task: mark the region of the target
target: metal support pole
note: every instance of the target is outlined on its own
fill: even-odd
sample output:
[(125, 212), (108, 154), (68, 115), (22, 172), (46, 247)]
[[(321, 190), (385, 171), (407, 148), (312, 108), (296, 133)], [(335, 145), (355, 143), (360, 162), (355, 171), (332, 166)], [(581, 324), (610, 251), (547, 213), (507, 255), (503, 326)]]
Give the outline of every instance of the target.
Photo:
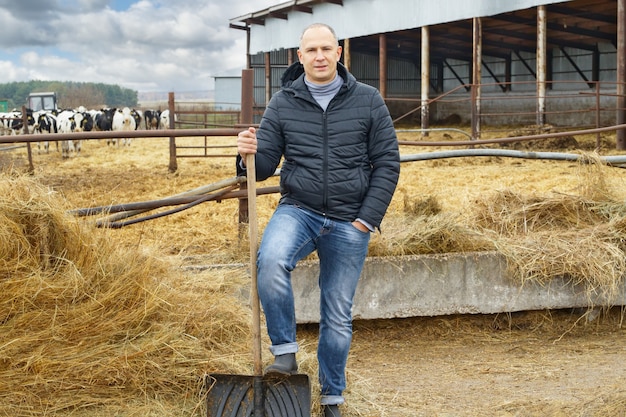
[(479, 139), (481, 130), (480, 123), (481, 101), (481, 83), (482, 39), (482, 26), (480, 18), (473, 18), (473, 50), (472, 73), (472, 86), (471, 90), (472, 102), (472, 136), (474, 140)]
[(350, 44), (350, 40), (351, 39), (348, 38), (344, 39), (343, 48), (343, 63), (344, 65), (347, 69), (349, 72), (351, 69), (351, 55)]
[(387, 38), (385, 33), (379, 35), (379, 89), (381, 94), (383, 98), (387, 98)]
[[(616, 124), (626, 124), (626, 21), (626, 0), (617, 0), (617, 11), (617, 87)], [(618, 150), (626, 150), (626, 131), (622, 130), (618, 130), (616, 134), (616, 145)]]
[(547, 12), (545, 6), (537, 6), (537, 47), (536, 58), (537, 90), (537, 105), (536, 124), (539, 126), (543, 126), (546, 122), (546, 78), (547, 46)]
[[(601, 95), (600, 86), (601, 85), (599, 81), (595, 81), (595, 103), (596, 113), (595, 128), (599, 128), (601, 124), (600, 107), (601, 103), (600, 98)], [(596, 135), (596, 148), (600, 150), (601, 142), (601, 136), (599, 132)]]
[(265, 104), (269, 103), (271, 96), (271, 90), (272, 86), (271, 77), (271, 56), (269, 52), (264, 53), (265, 61)]
[(421, 127), (424, 131), (423, 136), (429, 136), (428, 130), (429, 126), (429, 100), (430, 78), (430, 33), (428, 25), (421, 28), (421, 106)]
[(287, 51), (287, 63), (288, 67), (292, 65), (294, 62), (294, 57), (296, 54), (295, 49), (293, 48), (289, 48)]
[(250, 43), (250, 27), (246, 25), (246, 29), (245, 27), (246, 33), (246, 68), (251, 68), (251, 64)]

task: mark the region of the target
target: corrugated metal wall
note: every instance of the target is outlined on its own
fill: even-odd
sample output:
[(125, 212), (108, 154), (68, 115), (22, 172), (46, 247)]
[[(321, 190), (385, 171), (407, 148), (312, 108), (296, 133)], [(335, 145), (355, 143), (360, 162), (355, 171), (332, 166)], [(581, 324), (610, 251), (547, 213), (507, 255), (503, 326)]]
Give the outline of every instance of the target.
[[(550, 87), (554, 90), (573, 90), (590, 88), (583, 76), (588, 80), (593, 80), (593, 62), (595, 58), (593, 51), (569, 48), (551, 50), (552, 57), (550, 65), (552, 69), (551, 77), (553, 81)], [(534, 91), (536, 87), (536, 78), (534, 73), (536, 66), (536, 58), (534, 54), (522, 51), (511, 55), (511, 82), (515, 84), (511, 87), (511, 91)], [(452, 90), (463, 83), (467, 84), (471, 83), (469, 62), (448, 59), (444, 68), (444, 91)], [(505, 82), (506, 61), (487, 56), (482, 59), (484, 63), (493, 72), (496, 78), (492, 77), (488, 72), (483, 70), (481, 79), (483, 93), (502, 92), (496, 81)], [(614, 81), (616, 77), (616, 51), (612, 45), (599, 44), (598, 58), (598, 81)], [(574, 62), (575, 66), (571, 63), (570, 59)]]
[[(553, 49), (551, 62), (553, 82), (551, 88), (555, 90), (561, 89), (568, 90), (590, 88), (579, 72), (579, 69), (588, 81), (593, 79), (593, 62), (595, 58), (592, 51), (569, 48), (563, 50)], [(421, 85), (420, 63), (390, 58), (388, 64), (387, 97), (400, 98), (419, 98)], [(535, 54), (522, 51), (511, 55), (511, 82), (516, 84), (511, 87), (511, 91), (534, 91), (537, 85), (534, 71), (536, 64)], [(375, 56), (353, 52), (351, 56), (351, 72), (362, 82), (379, 88), (379, 58)], [(450, 91), (462, 84), (471, 84), (470, 62), (446, 59), (443, 70), (443, 80), (439, 80), (443, 87), (443, 91)], [(506, 62), (502, 59), (487, 56), (483, 57), (484, 65), (489, 67), (495, 78), (488, 71), (482, 70), (483, 93), (502, 91), (498, 83), (506, 82)], [(598, 76), (600, 81), (615, 80), (616, 74), (616, 52), (614, 46), (598, 44)], [(265, 54), (260, 53), (252, 56), (251, 60), (252, 66), (255, 70), (254, 85), (255, 102), (260, 106), (265, 106)], [(280, 88), (280, 79), (288, 64), (288, 50), (270, 52), (271, 68), (271, 90), (272, 94)], [(436, 71), (431, 69), (431, 87), (437, 84)], [(464, 90), (460, 89), (457, 94), (463, 94)], [(431, 94), (437, 93), (431, 89)]]
[[(394, 97), (413, 97), (420, 94), (420, 72), (419, 65), (413, 62), (394, 59), (390, 59), (388, 63), (388, 93)], [(379, 76), (378, 57), (364, 54), (354, 53), (351, 58), (351, 71), (359, 81), (379, 88)], [(255, 103), (259, 106), (265, 106), (265, 53), (261, 53), (251, 56), (251, 65), (254, 70), (254, 95)], [(280, 80), (288, 64), (288, 50), (270, 52), (271, 72), (271, 94), (275, 93), (280, 87)]]

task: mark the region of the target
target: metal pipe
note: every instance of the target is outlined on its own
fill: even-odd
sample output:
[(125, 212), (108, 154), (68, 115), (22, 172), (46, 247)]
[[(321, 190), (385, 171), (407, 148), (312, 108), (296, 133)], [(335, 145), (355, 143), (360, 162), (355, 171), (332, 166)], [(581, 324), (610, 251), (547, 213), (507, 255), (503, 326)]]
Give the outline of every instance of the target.
[[(460, 129), (454, 128), (429, 128), (427, 129), (396, 129), (397, 134), (398, 133), (405, 132), (418, 132), (427, 133), (433, 131), (451, 131), (460, 133), (466, 136), (471, 140), (473, 140), (472, 135)], [(427, 136), (426, 134), (423, 136)]]
[(470, 146), (486, 144), (503, 143), (517, 142), (522, 141), (542, 139), (569, 136), (581, 135), (614, 131), (626, 130), (626, 124), (593, 129), (573, 131), (559, 132), (536, 135), (521, 136), (517, 137), (500, 138), (481, 140), (459, 141), (434, 142), (412, 141), (398, 141), (399, 145), (427, 146)]
[(204, 202), (213, 200), (233, 189), (236, 186), (232, 186), (214, 194), (208, 194), (200, 197), (191, 202), (175, 208), (159, 213), (157, 213), (139, 218), (122, 222), (112, 222), (102, 219), (96, 221), (96, 226), (100, 227), (119, 228), (128, 225), (173, 214), (186, 210)]
[[(227, 128), (219, 128), (217, 129), (177, 129), (155, 130), (146, 130), (124, 131), (124, 137), (131, 138), (146, 138), (169, 137), (173, 136), (178, 137), (213, 136), (237, 136), (241, 129)], [(45, 140), (50, 141), (73, 140), (84, 140), (114, 138), (120, 138), (120, 132), (112, 131), (92, 131), (90, 132), (58, 133), (45, 135)], [(17, 143), (38, 142), (44, 139), (43, 135), (39, 134), (23, 134), (14, 136), (0, 136), (0, 143)]]
[[(570, 161), (575, 161), (588, 159), (585, 155), (553, 152), (533, 152), (496, 149), (465, 149), (461, 150), (451, 150), (417, 154), (403, 155), (400, 158), (400, 162), (411, 162), (435, 159), (439, 159), (459, 157), (492, 156), (531, 159), (544, 159)], [(626, 163), (626, 155), (617, 155), (613, 156), (606, 156), (598, 158), (603, 162), (612, 166), (618, 166)]]

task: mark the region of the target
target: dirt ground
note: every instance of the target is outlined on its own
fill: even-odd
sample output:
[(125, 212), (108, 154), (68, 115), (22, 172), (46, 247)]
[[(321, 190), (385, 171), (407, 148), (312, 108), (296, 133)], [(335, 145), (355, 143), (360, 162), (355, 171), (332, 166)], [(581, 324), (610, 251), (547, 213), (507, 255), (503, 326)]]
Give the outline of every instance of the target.
[[(566, 310), (398, 319), (355, 322), (353, 346), (348, 365), (349, 387), (343, 412), (347, 417), (486, 416), (626, 416), (626, 349), (622, 308), (615, 307), (607, 311)], [(231, 158), (181, 158), (177, 173), (167, 173), (168, 155), (167, 139), (136, 139), (129, 148), (110, 149), (102, 142), (85, 142), (81, 156), (62, 161), (59, 153), (40, 154), (34, 151), (35, 175), (62, 194), (77, 208), (142, 201), (170, 196), (234, 176), (234, 164)], [(443, 209), (462, 213), (478, 197), (493, 190), (512, 189), (526, 194), (547, 193), (573, 193), (580, 187), (578, 163), (486, 157), (427, 161), (403, 165), (401, 181), (388, 216), (393, 216), (406, 196), (431, 196), (438, 199)], [(236, 200), (207, 203), (174, 215), (111, 231), (117, 235), (175, 260), (200, 255), (203, 263), (228, 264), (245, 263), (247, 254), (239, 244)], [(614, 167), (607, 177), (621, 196), (626, 197), (626, 171)], [(261, 231), (276, 203), (276, 196), (264, 196), (258, 200)], [(0, 155), (5, 166), (12, 164), (16, 170), (25, 169), (25, 152), (15, 150), (10, 157)], [(298, 337), (315, 341), (316, 325), (302, 325)], [(433, 149), (402, 147), (402, 154), (425, 152)]]

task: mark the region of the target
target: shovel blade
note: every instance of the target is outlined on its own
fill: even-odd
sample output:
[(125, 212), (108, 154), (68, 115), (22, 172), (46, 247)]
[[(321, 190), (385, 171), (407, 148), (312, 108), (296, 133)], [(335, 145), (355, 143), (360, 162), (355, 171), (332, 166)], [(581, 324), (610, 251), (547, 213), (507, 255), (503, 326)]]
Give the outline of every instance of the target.
[[(309, 377), (305, 373), (278, 378), (274, 377), (262, 377), (226, 374), (210, 374), (206, 382), (209, 389), (207, 396), (207, 417), (311, 417), (311, 398)], [(255, 415), (255, 388), (261, 386), (262, 394), (264, 415), (259, 416)], [(262, 378), (262, 384), (254, 384), (260, 378)]]

